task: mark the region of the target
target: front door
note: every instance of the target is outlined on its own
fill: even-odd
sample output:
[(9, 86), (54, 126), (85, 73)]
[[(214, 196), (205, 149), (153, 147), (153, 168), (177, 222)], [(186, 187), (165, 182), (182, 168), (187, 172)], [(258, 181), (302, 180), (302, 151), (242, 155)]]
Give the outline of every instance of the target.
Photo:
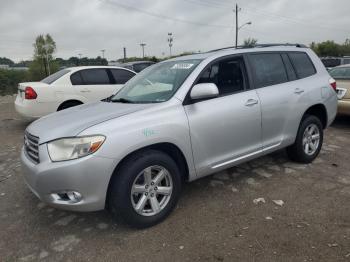
[(201, 101), (188, 102), (185, 106), (185, 110), (188, 118), (193, 152), (197, 173), (201, 176), (211, 173), (215, 170), (223, 169), (232, 165), (242, 159), (261, 150), (262, 146), (261, 135), (261, 121), (260, 102), (255, 90), (249, 89), (248, 79), (246, 73), (243, 57), (239, 56), (235, 56), (231, 58), (226, 58), (212, 63), (202, 72), (200, 77), (196, 83), (215, 83), (219, 90), (219, 97)]

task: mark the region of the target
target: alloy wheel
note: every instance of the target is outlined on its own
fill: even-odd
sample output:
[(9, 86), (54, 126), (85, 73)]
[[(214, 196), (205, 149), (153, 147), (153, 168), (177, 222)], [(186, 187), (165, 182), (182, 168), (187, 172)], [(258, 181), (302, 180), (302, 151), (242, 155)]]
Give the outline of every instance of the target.
[(320, 131), (317, 125), (315, 124), (311, 124), (307, 126), (304, 132), (303, 137), (302, 144), (303, 142), (303, 148), (304, 152), (308, 155), (313, 155), (318, 149), (320, 141)]
[(172, 178), (168, 170), (164, 167), (155, 165), (146, 168), (138, 174), (132, 185), (131, 192), (131, 200), (134, 210), (139, 214), (145, 216), (153, 216), (157, 214), (163, 210), (166, 206), (170, 200), (173, 188), (173, 183)]

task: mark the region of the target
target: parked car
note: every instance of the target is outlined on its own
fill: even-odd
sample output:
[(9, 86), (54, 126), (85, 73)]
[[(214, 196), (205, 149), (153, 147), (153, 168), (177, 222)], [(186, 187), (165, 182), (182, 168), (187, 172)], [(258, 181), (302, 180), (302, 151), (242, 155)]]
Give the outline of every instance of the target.
[(337, 82), (338, 107), (338, 114), (350, 115), (350, 64), (346, 64), (348, 65), (344, 65), (333, 68), (329, 73)]
[(336, 116), (337, 100), (334, 81), (313, 51), (301, 45), (264, 46), (252, 48), (225, 49), (175, 58), (153, 65), (135, 76), (114, 96), (107, 101), (83, 105), (52, 114), (36, 121), (27, 127), (21, 158), (25, 180), (31, 190), (43, 201), (55, 207), (75, 211), (93, 211), (107, 208), (114, 214), (121, 217), (132, 226), (147, 227), (158, 223), (167, 217), (177, 204), (183, 181), (192, 181), (286, 147), (291, 159), (304, 163), (311, 163), (320, 152), (323, 140), (323, 130), (328, 127)]
[(131, 62), (122, 64), (122, 67), (135, 71), (137, 73), (141, 72), (141, 71), (150, 66), (154, 64), (155, 64), (155, 62), (149, 61), (134, 61), (136, 62)]
[(321, 60), (327, 69), (331, 69), (337, 66), (350, 64), (350, 56), (345, 56), (341, 57), (320, 57)]
[(28, 118), (38, 118), (53, 112), (59, 111), (71, 107), (89, 102), (94, 102), (108, 97), (115, 93), (131, 78), (135, 75), (135, 72), (125, 68), (108, 66), (83, 66), (67, 68), (59, 71), (38, 82), (32, 82), (20, 83), (18, 87), (18, 93), (15, 102), (16, 111), (21, 115)]

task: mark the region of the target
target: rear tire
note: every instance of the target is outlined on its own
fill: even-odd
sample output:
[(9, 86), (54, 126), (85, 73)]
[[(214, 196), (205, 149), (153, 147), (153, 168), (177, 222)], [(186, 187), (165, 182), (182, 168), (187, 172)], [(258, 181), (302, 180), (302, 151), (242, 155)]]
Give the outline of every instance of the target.
[(181, 190), (181, 175), (178, 167), (173, 159), (168, 155), (156, 150), (149, 150), (136, 153), (127, 159), (116, 172), (113, 177), (110, 185), (108, 199), (108, 207), (117, 220), (120, 216), (128, 225), (138, 228), (144, 228), (152, 226), (161, 222), (167, 217), (176, 206)]
[(320, 119), (313, 115), (306, 115), (302, 120), (298, 131), (296, 139), (294, 144), (288, 147), (287, 148), (287, 153), (290, 159), (297, 162), (304, 163), (309, 163), (313, 161), (318, 155), (322, 147), (323, 139), (323, 128)]
[(63, 103), (58, 107), (57, 111), (59, 111), (72, 107), (77, 106), (82, 104), (81, 102), (75, 101), (68, 101)]

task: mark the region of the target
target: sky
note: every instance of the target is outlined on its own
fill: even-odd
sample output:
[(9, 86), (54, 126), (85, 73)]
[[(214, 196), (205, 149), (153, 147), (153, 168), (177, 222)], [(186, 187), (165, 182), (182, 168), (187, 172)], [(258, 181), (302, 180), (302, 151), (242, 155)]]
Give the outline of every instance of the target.
[(123, 47), (126, 47), (127, 56), (142, 56), (142, 49), (139, 43), (145, 43), (145, 55), (152, 56), (169, 56), (169, 48), (167, 40), (169, 31), (173, 34), (172, 54), (179, 54), (185, 51), (205, 51), (234, 45), (235, 31), (234, 15), (235, 3), (239, 5), (239, 26), (249, 22), (253, 24), (243, 26), (239, 31), (239, 45), (247, 38), (256, 38), (259, 43), (298, 43), (309, 44), (313, 41), (319, 42), (329, 40), (333, 40), (342, 44), (346, 38), (350, 38), (350, 0), (344, 0), (239, 0), (235, 1), (225, 0), (0, 0), (0, 57), (7, 57), (15, 61), (31, 59), (33, 55), (33, 44), (37, 35), (49, 33), (56, 42), (57, 50), (53, 56), (67, 58), (80, 55), (90, 57), (102, 56), (102, 49), (106, 50), (105, 57), (109, 60), (115, 60), (123, 57)]

